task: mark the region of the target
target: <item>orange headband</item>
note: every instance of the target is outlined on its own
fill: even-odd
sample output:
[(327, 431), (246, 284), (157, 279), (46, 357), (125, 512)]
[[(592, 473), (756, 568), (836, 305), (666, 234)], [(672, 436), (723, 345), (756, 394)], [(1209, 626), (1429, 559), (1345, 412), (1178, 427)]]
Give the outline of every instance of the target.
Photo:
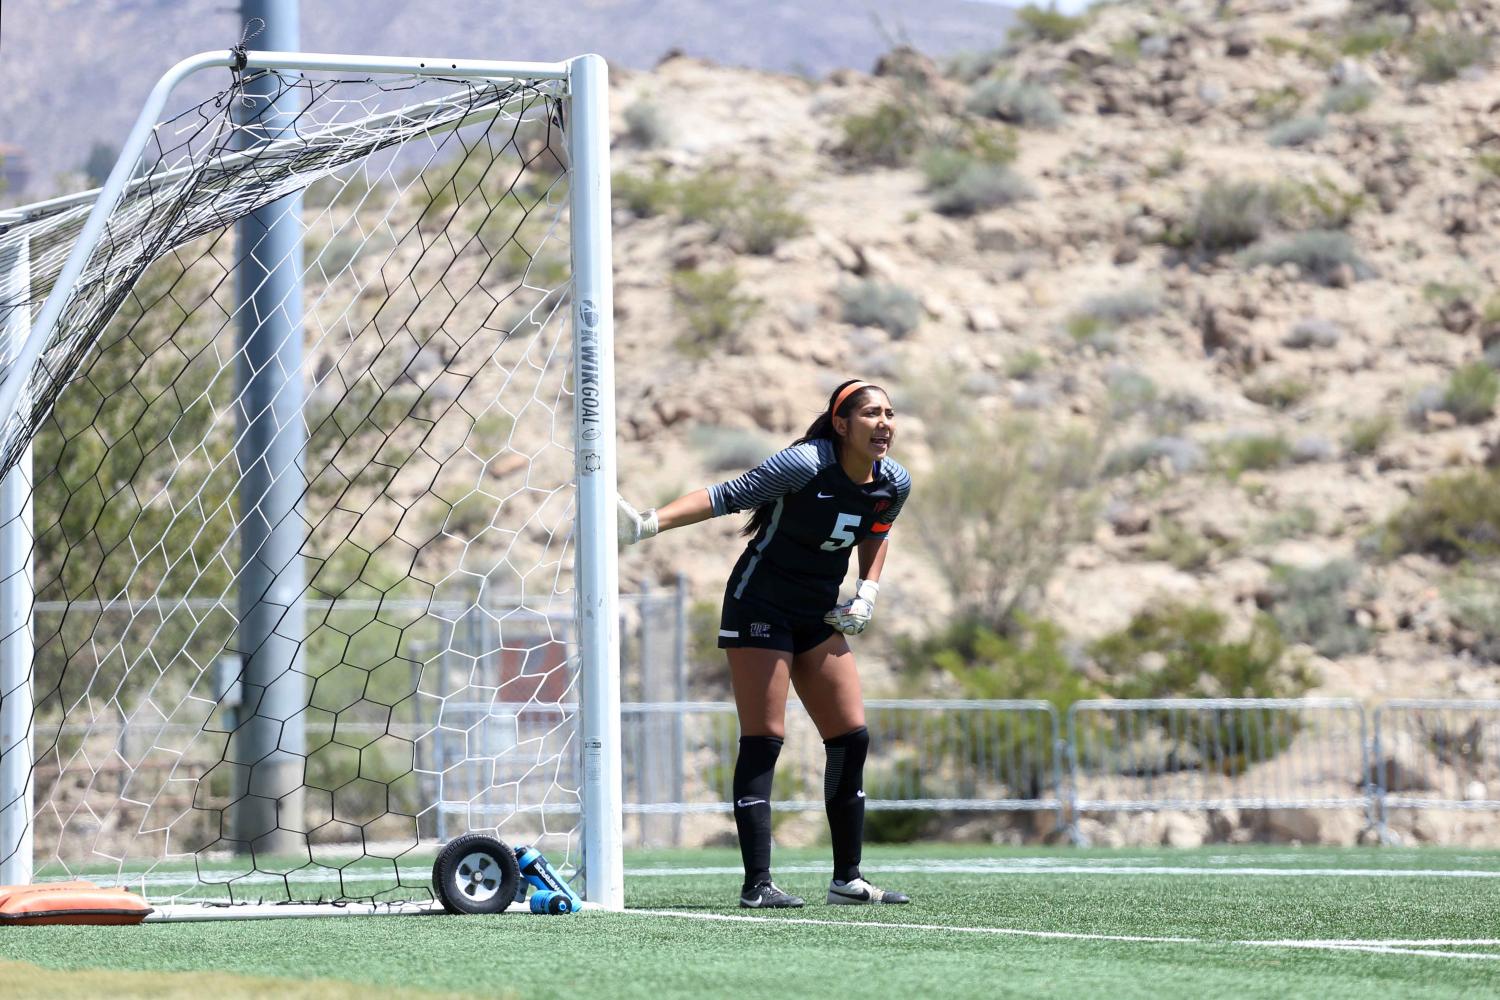
[(835, 399), (830, 409), (830, 415), (836, 415), (839, 408), (851, 394), (858, 391), (863, 388), (871, 387), (870, 383), (856, 380), (841, 391)]

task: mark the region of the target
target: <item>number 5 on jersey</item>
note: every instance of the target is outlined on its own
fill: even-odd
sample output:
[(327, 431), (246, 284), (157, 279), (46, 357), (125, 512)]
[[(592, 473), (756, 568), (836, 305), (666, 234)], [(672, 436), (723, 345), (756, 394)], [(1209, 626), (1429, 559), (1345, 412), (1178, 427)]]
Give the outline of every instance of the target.
[(852, 530), (860, 525), (861, 515), (840, 512), (830, 537), (821, 544), (821, 549), (827, 551), (836, 551), (853, 545), (856, 540)]

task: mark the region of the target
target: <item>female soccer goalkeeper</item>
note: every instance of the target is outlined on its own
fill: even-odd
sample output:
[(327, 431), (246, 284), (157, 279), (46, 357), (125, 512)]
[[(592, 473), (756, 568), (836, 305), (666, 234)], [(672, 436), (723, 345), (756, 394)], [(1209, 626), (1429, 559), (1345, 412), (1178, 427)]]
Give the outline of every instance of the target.
[[(784, 738), (788, 684), (793, 685), (824, 740), (827, 756), (824, 793), (832, 840), (833, 876), (826, 899), (829, 904), (908, 903), (908, 896), (871, 886), (860, 874), (864, 816), (863, 770), (869, 743), (856, 661), (844, 637), (861, 633), (871, 620), (891, 527), (908, 495), (911, 480), (905, 469), (888, 456), (895, 435), (895, 413), (884, 389), (855, 379), (840, 385), (804, 436), (739, 478), (681, 496), (658, 510), (639, 512), (620, 499), (621, 537), (632, 544), (661, 531), (752, 508), (754, 513), (744, 531), (752, 539), (735, 566), (725, 590), (718, 645), (727, 651), (741, 734), (733, 782), (733, 808), (746, 872), (739, 905), (749, 908), (801, 907), (805, 901), (776, 887), (770, 873), (772, 777)], [(837, 605), (851, 550), (858, 550), (859, 578), (854, 599)]]

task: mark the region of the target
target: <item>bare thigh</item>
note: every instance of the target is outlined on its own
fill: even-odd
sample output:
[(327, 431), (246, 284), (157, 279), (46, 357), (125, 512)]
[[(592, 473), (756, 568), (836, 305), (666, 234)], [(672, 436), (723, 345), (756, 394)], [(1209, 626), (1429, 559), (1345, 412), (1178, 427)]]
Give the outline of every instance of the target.
[(788, 694), (791, 654), (777, 650), (756, 648), (732, 648), (726, 650), (730, 667), (732, 688), (739, 718), (741, 735), (785, 737), (785, 711)]
[(792, 662), (791, 679), (799, 696), (823, 739), (827, 740), (850, 732), (866, 724), (861, 686), (853, 654), (844, 636), (837, 633), (823, 643), (796, 656)]

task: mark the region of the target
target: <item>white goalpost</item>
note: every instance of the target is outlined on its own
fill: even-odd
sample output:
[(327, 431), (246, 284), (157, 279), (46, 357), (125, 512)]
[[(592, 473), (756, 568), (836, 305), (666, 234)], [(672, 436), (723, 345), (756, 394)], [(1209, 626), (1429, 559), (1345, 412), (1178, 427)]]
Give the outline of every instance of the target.
[[(154, 88), (102, 188), (0, 213), (0, 885), (80, 877), (133, 888), (177, 915), (202, 902), (223, 916), (256, 911), (227, 904), (341, 904), (340, 910), (400, 911), (429, 906), (431, 860), (438, 844), (473, 831), (540, 848), (595, 905), (623, 907), (622, 816), (607, 68), (598, 55), (550, 64), (234, 51), (199, 54), (174, 66)], [(181, 84), (208, 74), (218, 92), (197, 102), (181, 97)], [(271, 222), (298, 234), (291, 247), (270, 238)]]

